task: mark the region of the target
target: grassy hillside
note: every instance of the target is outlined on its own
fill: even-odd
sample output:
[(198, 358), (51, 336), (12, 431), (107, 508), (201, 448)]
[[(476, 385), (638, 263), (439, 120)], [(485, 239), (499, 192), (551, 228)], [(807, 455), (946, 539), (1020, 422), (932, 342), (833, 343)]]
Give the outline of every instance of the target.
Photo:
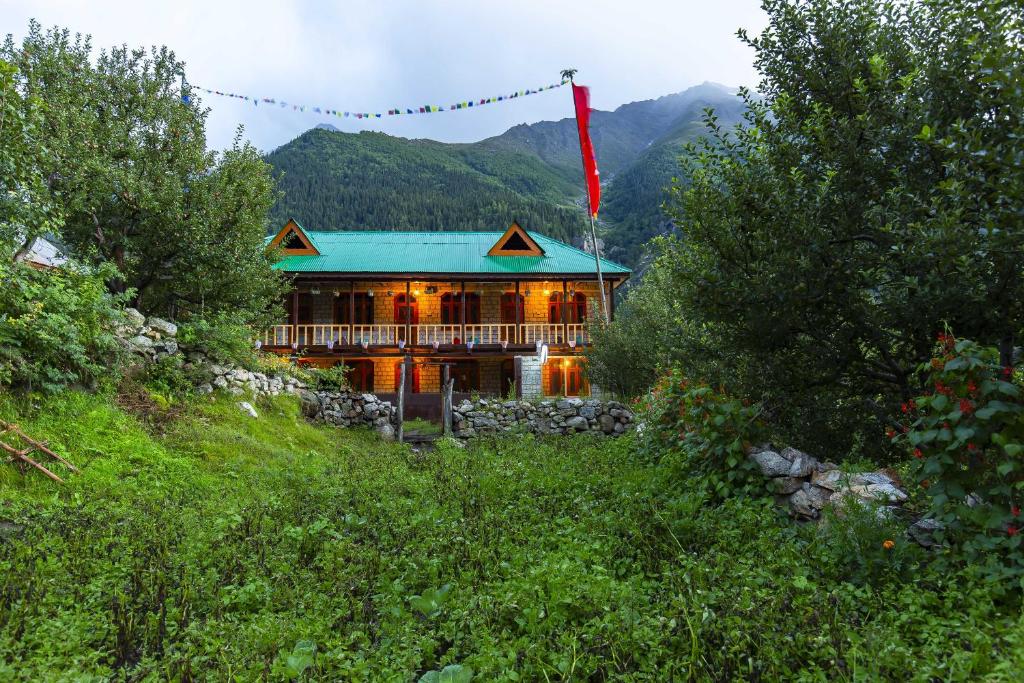
[[(0, 398), (0, 417), (13, 417), (84, 468), (63, 487), (0, 467), (0, 680), (166, 680), (413, 680), (451, 664), (473, 669), (477, 680), (871, 680), (1014, 680), (1024, 665), (1019, 647), (1024, 630), (1019, 611), (994, 602), (994, 589), (966, 575), (935, 575), (900, 537), (870, 521), (827, 540), (808, 527), (796, 528), (760, 503), (736, 500), (717, 508), (633, 453), (630, 440), (498, 440), (422, 453), (378, 442), (372, 433), (306, 425), (291, 398), (258, 404), (259, 420), (244, 415), (229, 399), (183, 404), (183, 414), (157, 434), (113, 406), (107, 397), (69, 393), (31, 405)], [(890, 536), (900, 544), (867, 574), (856, 572), (849, 558), (883, 556), (877, 545)]]

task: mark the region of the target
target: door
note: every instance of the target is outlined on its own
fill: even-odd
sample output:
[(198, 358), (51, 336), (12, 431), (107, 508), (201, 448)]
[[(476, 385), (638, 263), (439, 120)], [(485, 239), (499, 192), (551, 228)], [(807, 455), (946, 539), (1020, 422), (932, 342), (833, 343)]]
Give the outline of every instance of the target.
[[(525, 320), (525, 300), (522, 294), (517, 294), (513, 292), (508, 292), (501, 295), (500, 304), (500, 322), (504, 325), (508, 325), (523, 324)], [(501, 339), (513, 343), (517, 343), (517, 330), (513, 328), (502, 327), (501, 334)], [(517, 302), (518, 304), (518, 317), (517, 314)]]

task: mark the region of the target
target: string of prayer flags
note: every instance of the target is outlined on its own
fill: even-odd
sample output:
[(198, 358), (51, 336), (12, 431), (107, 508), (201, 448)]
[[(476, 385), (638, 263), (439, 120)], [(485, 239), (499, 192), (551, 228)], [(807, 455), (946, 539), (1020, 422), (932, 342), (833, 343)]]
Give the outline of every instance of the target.
[[(262, 104), (304, 113), (308, 110), (313, 113), (328, 116), (362, 119), (389, 116), (436, 113), (466, 109), (509, 100), (536, 94), (564, 86), (569, 80), (559, 82), (532, 89), (519, 90), (506, 95), (500, 95), (475, 99), (469, 99), (445, 106), (441, 105), (426, 105), (411, 107), (398, 107), (382, 112), (371, 113), (340, 110), (332, 108), (291, 103), (277, 98), (259, 97), (212, 89), (188, 83), (187, 87), (207, 94), (237, 99), (250, 102), (255, 106)], [(183, 92), (182, 101), (187, 103), (192, 100), (187, 92)]]

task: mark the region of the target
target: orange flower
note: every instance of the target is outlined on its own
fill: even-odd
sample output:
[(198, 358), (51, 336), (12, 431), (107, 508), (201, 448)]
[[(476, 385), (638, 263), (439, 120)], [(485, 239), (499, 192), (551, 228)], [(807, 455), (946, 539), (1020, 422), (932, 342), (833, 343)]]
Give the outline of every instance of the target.
[(892, 550), (895, 546), (894, 540), (888, 539), (884, 541), (882, 545), (884, 549), (888, 550)]

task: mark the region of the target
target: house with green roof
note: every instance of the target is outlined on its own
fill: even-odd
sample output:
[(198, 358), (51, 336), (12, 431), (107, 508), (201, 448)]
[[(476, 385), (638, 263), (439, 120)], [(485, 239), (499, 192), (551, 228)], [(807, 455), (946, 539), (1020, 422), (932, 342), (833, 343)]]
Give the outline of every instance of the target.
[[(454, 381), (454, 394), (486, 394), (523, 397), (591, 394), (581, 359), (582, 348), (589, 343), (587, 321), (599, 316), (601, 293), (594, 255), (512, 223), (507, 230), (474, 232), (334, 231), (308, 230), (292, 219), (267, 244), (282, 255), (273, 267), (287, 274), (294, 285), (285, 302), (287, 318), (266, 332), (261, 341), (262, 349), (296, 357), (300, 363), (322, 367), (345, 363), (353, 388), (386, 396), (395, 392), (405, 364), (406, 395), (437, 394), (448, 377)], [(602, 258), (600, 268), (610, 315), (614, 314), (614, 291), (631, 275), (628, 268)]]

